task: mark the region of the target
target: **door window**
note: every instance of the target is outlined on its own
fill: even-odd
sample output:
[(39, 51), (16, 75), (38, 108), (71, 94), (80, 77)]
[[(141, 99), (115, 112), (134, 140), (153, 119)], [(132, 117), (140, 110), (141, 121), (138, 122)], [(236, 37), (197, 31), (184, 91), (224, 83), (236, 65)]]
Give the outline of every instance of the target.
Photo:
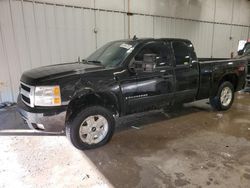
[(157, 56), (157, 62), (156, 67), (170, 66), (171, 65), (170, 62), (171, 57), (170, 56), (170, 50), (164, 43), (156, 42), (152, 42), (154, 43), (150, 43), (144, 46), (135, 57), (134, 60), (138, 62), (139, 61), (143, 61), (144, 54), (156, 54)]
[(172, 43), (172, 46), (174, 50), (174, 53), (176, 62), (176, 66), (184, 65), (188, 65), (190, 63), (191, 57), (190, 58), (191, 54), (190, 51), (191, 53), (190, 47), (187, 43), (178, 41), (176, 41)]

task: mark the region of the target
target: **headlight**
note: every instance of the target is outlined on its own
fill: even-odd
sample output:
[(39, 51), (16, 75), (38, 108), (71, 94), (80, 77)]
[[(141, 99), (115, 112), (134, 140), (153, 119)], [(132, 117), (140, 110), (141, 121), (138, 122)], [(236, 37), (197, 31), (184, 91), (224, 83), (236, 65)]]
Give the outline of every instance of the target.
[(35, 93), (34, 102), (35, 106), (60, 106), (61, 104), (61, 100), (60, 87), (58, 86), (37, 86), (39, 87), (35, 87)]

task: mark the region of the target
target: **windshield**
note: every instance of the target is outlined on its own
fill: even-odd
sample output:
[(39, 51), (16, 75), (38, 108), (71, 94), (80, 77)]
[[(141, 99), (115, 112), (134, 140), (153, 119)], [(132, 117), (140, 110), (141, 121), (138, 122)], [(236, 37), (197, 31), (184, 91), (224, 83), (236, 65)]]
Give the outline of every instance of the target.
[(87, 58), (87, 62), (100, 64), (106, 67), (115, 67), (121, 64), (124, 59), (131, 53), (134, 48), (134, 43), (131, 41), (115, 41), (117, 42), (112, 42), (108, 43), (97, 50)]

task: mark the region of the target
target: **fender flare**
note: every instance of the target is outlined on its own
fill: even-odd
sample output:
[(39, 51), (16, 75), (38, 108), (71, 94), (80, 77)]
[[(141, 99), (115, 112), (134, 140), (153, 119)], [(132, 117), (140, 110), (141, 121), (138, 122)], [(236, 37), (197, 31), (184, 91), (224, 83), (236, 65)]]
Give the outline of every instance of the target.
[(120, 114), (121, 106), (118, 98), (114, 93), (110, 92), (96, 92), (91, 88), (89, 88), (85, 87), (83, 91), (82, 89), (81, 92), (77, 92), (72, 98), (69, 103), (68, 106), (66, 114), (66, 122), (70, 121), (70, 120), (76, 116), (78, 112), (85, 108), (89, 106), (95, 105), (99, 105), (104, 107), (110, 110), (114, 115), (118, 115)]

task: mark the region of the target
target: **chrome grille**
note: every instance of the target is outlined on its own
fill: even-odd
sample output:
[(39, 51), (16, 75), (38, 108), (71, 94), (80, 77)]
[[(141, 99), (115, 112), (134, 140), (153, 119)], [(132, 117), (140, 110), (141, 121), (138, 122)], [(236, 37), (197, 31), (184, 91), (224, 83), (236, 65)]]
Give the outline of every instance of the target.
[(247, 83), (250, 87), (250, 75), (248, 75), (246, 81), (247, 79)]
[(34, 107), (34, 91), (35, 87), (33, 86), (28, 85), (24, 83), (21, 83), (20, 86), (20, 92), (22, 101), (27, 105), (31, 107)]

